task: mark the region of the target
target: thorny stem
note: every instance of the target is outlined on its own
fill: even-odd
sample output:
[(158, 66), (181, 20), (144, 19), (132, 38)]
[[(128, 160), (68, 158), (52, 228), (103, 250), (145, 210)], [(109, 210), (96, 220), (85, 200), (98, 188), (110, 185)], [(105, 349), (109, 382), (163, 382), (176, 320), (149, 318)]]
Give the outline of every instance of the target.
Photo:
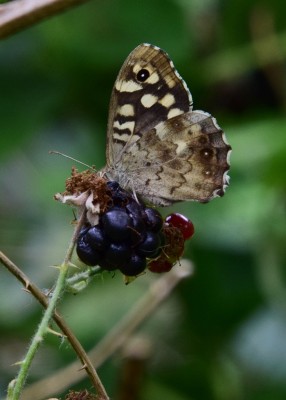
[[(46, 310), (36, 332), (26, 355), (24, 359), (21, 363), (21, 367), (17, 377), (12, 386), (9, 387), (7, 400), (18, 400), (21, 392), (24, 385), (33, 359), (40, 345), (48, 331), (50, 321), (54, 314), (57, 303), (64, 289), (71, 258), (77, 237), (85, 219), (85, 211), (83, 211), (79, 219), (71, 240), (65, 257), (63, 262), (59, 268), (60, 270), (56, 284), (49, 302), (47, 302), (46, 297), (44, 302), (42, 297), (40, 302), (46, 306), (47, 306)], [(85, 368), (89, 367), (92, 377), (95, 377), (95, 386), (98, 392), (99, 397), (104, 400), (108, 398), (104, 388), (91, 363), (86, 356), (84, 366)], [(24, 279), (27, 288), (30, 284), (28, 279)], [(70, 336), (71, 332), (67, 326), (66, 333)], [(16, 276), (23, 281), (23, 275), (21, 278), (18, 272)], [(73, 345), (78, 345), (76, 337)], [(0, 253), (1, 258), (3, 262), (2, 252)]]
[(47, 332), (50, 321), (58, 300), (63, 289), (65, 283), (65, 279), (68, 269), (68, 264), (62, 264), (60, 267), (60, 272), (56, 283), (55, 288), (47, 308), (40, 323), (34, 336), (24, 359), (21, 363), (21, 367), (16, 380), (13, 392), (13, 396), (11, 400), (18, 400), (21, 392), (26, 380), (33, 359), (37, 351)]

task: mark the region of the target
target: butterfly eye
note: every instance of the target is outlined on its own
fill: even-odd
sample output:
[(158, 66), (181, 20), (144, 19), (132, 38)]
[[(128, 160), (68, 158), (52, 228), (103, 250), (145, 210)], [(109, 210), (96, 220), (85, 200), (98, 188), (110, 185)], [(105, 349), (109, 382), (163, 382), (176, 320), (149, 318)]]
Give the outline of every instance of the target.
[(142, 82), (146, 81), (149, 77), (150, 76), (150, 72), (146, 69), (142, 69), (137, 73), (136, 77), (138, 81)]

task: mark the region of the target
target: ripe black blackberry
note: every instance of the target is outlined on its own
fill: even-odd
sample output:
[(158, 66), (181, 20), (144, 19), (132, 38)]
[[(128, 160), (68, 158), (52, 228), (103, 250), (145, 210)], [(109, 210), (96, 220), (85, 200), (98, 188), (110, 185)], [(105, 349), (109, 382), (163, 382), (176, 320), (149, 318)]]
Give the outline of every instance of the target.
[(121, 188), (117, 182), (107, 182), (107, 189), (110, 195), (110, 202), (105, 211), (99, 214), (98, 224), (94, 226), (87, 224), (82, 230), (78, 238), (76, 250), (79, 258), (87, 265), (98, 265), (103, 269), (111, 271), (118, 269), (124, 274), (128, 276), (135, 276), (141, 273), (146, 269), (148, 261), (159, 256), (162, 250), (163, 238), (161, 231), (163, 224), (163, 220), (160, 214), (157, 210), (147, 207), (143, 204), (136, 201), (131, 194)]

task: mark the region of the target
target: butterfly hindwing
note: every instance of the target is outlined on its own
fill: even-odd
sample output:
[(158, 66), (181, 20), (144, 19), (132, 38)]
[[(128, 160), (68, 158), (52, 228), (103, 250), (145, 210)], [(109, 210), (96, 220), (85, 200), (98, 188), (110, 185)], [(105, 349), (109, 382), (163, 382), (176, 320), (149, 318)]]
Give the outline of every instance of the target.
[(140, 187), (139, 195), (156, 205), (168, 205), (178, 201), (191, 200), (189, 199), (205, 202), (216, 196), (222, 196), (228, 181), (226, 174), (229, 168), (228, 159), (229, 146), (225, 142), (222, 130), (217, 126), (216, 121), (210, 114), (200, 111), (192, 111), (163, 122), (156, 126), (153, 130), (146, 132), (138, 142), (134, 144), (132, 151), (124, 153), (122, 160), (126, 170), (122, 171), (128, 178), (130, 182), (135, 182), (135, 188)]

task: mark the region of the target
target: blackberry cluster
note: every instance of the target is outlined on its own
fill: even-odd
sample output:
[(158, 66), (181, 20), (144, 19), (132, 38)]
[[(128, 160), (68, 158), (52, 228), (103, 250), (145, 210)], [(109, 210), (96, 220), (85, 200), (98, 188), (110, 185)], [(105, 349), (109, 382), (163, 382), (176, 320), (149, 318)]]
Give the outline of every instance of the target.
[(77, 246), (76, 250), (79, 258), (86, 264), (92, 266), (98, 265), (103, 269), (110, 271), (118, 269), (126, 276), (135, 276), (143, 272), (146, 268), (149, 261), (158, 257), (160, 254), (164, 245), (164, 234), (162, 233), (163, 221), (162, 217), (158, 211), (154, 209), (137, 202), (130, 194), (121, 188), (117, 182), (112, 181), (107, 183), (107, 188), (111, 195), (111, 203), (107, 210), (99, 216), (99, 223), (95, 226), (86, 225), (81, 231), (77, 242)]

